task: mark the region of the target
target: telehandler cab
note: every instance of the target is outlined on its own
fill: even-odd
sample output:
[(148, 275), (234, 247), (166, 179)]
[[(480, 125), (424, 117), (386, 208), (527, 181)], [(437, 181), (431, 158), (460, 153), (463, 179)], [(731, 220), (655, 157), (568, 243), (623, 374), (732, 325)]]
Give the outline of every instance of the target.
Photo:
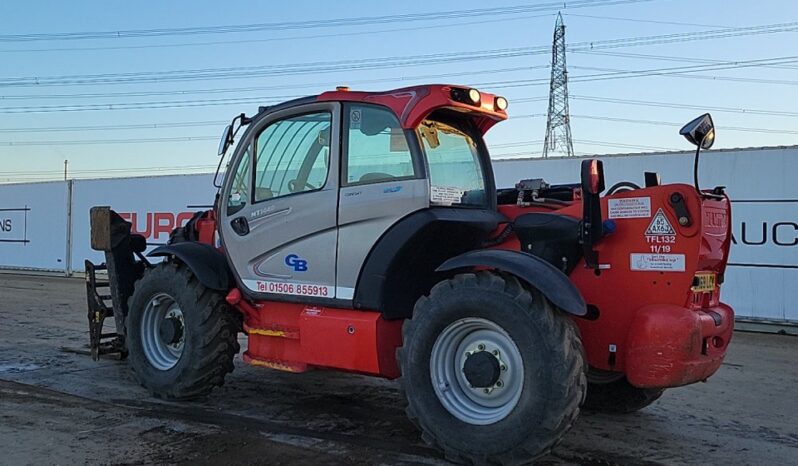
[[(526, 463), (548, 452), (574, 423), (581, 406), (612, 412), (630, 412), (648, 406), (666, 389), (705, 380), (720, 367), (732, 334), (733, 310), (718, 299), (730, 245), (730, 203), (722, 187), (704, 190), (686, 184), (660, 184), (656, 173), (647, 173), (645, 188), (624, 181), (605, 194), (602, 162), (583, 160), (580, 184), (550, 185), (539, 179), (523, 179), (510, 189), (496, 189), (484, 132), (506, 118), (507, 100), (469, 87), (430, 85), (380, 92), (350, 92), (347, 87), (261, 109), (255, 116), (238, 115), (224, 132), (219, 151), (222, 161), (239, 128), (246, 128), (228, 162), (213, 210), (200, 213), (172, 234), (169, 243), (144, 255), (145, 240), (130, 233), (131, 225), (106, 206), (91, 210), (92, 246), (107, 253), (105, 265), (86, 264), (92, 353), (118, 352), (127, 356), (139, 382), (158, 398), (188, 399), (206, 395), (233, 370), (239, 331), (247, 334), (246, 363), (291, 372), (332, 369), (397, 379), (407, 402), (406, 412), (428, 442), (444, 451), (446, 458), (464, 463)], [(681, 131), (697, 148), (696, 154), (715, 140), (711, 118), (704, 114)], [(113, 316), (117, 333), (102, 334), (103, 319)], [(109, 282), (99, 283), (94, 270), (108, 268)], [(163, 259), (152, 265), (146, 256)]]

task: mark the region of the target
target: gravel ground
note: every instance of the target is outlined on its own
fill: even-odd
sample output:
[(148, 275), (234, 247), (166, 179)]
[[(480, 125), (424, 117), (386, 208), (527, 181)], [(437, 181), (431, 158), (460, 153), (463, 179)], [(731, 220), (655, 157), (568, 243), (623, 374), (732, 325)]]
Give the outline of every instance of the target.
[[(53, 277), (0, 274), (0, 464), (241, 464), (447, 464), (437, 452), (427, 447), (404, 415), (398, 389), (393, 382), (359, 376), (319, 371), (296, 375), (238, 364), (225, 385), (202, 402), (174, 403), (153, 400), (134, 382), (125, 363), (106, 358), (96, 363), (83, 353), (87, 338), (84, 281)], [(725, 365), (708, 383), (670, 390), (654, 405), (634, 415), (616, 416), (584, 413), (561, 445), (538, 463), (546, 465), (798, 464), (798, 415), (798, 337), (736, 332)]]

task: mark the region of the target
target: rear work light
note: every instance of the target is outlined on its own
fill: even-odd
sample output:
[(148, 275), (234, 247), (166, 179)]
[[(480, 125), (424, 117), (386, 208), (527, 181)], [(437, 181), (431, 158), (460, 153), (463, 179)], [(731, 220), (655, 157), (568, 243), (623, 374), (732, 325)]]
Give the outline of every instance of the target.
[(451, 96), (452, 100), (463, 103), (471, 105), (480, 105), (481, 99), (481, 94), (477, 89), (451, 88)]

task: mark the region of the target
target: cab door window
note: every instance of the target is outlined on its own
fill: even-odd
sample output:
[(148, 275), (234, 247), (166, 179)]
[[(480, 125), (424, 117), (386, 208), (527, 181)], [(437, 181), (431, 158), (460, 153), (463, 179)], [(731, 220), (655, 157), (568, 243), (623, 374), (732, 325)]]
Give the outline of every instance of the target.
[(328, 111), (297, 116), (277, 121), (269, 125), (256, 137), (255, 144), (256, 157), (254, 179), (254, 203), (283, 196), (322, 189), (326, 182), (330, 163), (330, 130), (333, 116)]
[(404, 131), (395, 115), (390, 111), (381, 107), (366, 105), (346, 105), (345, 110), (346, 133), (345, 138), (345, 160), (342, 172), (342, 185), (347, 186), (416, 178), (418, 172), (414, 158), (408, 145)]

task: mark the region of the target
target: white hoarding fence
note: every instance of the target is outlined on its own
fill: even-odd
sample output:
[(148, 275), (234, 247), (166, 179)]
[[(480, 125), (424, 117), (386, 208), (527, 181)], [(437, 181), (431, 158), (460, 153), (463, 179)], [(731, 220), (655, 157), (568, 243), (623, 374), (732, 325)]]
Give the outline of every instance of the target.
[(52, 182), (47, 183), (0, 185), (0, 266), (20, 269), (67, 270), (68, 250), (65, 240), (65, 234), (67, 230), (68, 182)]
[[(55, 270), (67, 273), (83, 270), (84, 259), (103, 262), (102, 254), (90, 249), (89, 208), (98, 205), (110, 205), (133, 225), (134, 231), (145, 236), (150, 246), (165, 243), (172, 228), (183, 225), (196, 211), (210, 209), (216, 193), (210, 174), (0, 185), (0, 268)], [(798, 147), (707, 151), (702, 154), (700, 174), (702, 186), (726, 185), (733, 204), (733, 244), (722, 298), (731, 304), (740, 317), (798, 322), (798, 251), (798, 185), (794, 181), (798, 168)], [(692, 184), (692, 152), (672, 154), (646, 154), (602, 157), (608, 186), (620, 181), (630, 181), (643, 185), (644, 172), (658, 171), (664, 183), (681, 182)], [(579, 180), (581, 158), (557, 158), (495, 161), (494, 168), (498, 187), (510, 187), (523, 178), (543, 178), (550, 183), (573, 183)]]
[(145, 236), (148, 245), (152, 247), (166, 243), (173, 228), (184, 225), (197, 211), (211, 209), (216, 191), (212, 184), (213, 175), (201, 175), (186, 175), (119, 179), (75, 180), (73, 194), (73, 217), (72, 270), (83, 271), (86, 258), (96, 263), (104, 261), (102, 253), (91, 249), (90, 244), (89, 211), (92, 206), (109, 205), (126, 220), (131, 222), (133, 232)]

